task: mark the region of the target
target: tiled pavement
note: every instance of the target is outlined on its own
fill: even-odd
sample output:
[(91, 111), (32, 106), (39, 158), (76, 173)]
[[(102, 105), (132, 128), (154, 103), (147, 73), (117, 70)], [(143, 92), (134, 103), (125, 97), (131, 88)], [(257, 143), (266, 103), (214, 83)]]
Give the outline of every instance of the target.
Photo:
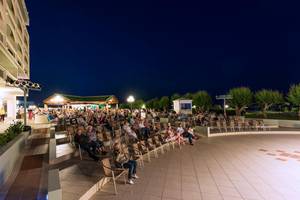
[[(254, 135), (252, 136), (232, 136), (202, 139), (193, 146), (186, 146), (180, 150), (177, 149), (170, 151), (149, 163), (139, 172), (140, 180), (139, 178), (134, 186), (118, 184), (118, 189), (119, 193), (116, 197), (113, 193), (112, 184), (106, 185), (104, 189), (93, 196), (93, 200), (109, 200), (114, 199), (127, 200), (174, 200), (178, 199), (187, 200), (216, 200), (220, 199), (227, 200), (237, 200), (241, 199), (246, 200), (300, 200), (300, 162), (297, 156), (300, 155), (300, 135)], [(280, 152), (288, 152), (285, 156)], [(270, 151), (272, 155), (268, 155)]]
[(59, 176), (60, 174), (60, 181), (62, 190), (63, 200), (77, 200), (83, 196), (86, 193), (103, 177), (103, 173), (100, 165), (95, 162), (91, 160), (85, 160), (81, 161), (77, 158), (75, 158), (70, 160), (63, 163), (59, 164), (55, 167), (60, 169)]
[(25, 149), (25, 154), (19, 171), (15, 179), (9, 189), (5, 198), (7, 200), (17, 200), (15, 199), (30, 200), (37, 199), (41, 200), (46, 199), (47, 191), (46, 178), (47, 164), (46, 164), (48, 152), (49, 134), (39, 133), (34, 133), (29, 136), (29, 141)]

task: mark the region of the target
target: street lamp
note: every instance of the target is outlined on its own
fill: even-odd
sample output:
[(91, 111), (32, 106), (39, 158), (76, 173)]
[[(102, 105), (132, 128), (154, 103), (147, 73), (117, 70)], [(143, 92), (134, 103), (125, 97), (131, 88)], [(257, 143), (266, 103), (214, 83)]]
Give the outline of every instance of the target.
[(229, 100), (234, 98), (230, 95), (220, 95), (215, 97), (217, 98), (215, 99), (219, 100), (223, 100), (223, 105), (224, 117), (227, 117), (226, 110), (229, 106), (226, 104), (226, 100)]
[(127, 99), (127, 102), (130, 103), (131, 107), (131, 111), (132, 109), (132, 105), (135, 101), (135, 100), (134, 96), (130, 95)]

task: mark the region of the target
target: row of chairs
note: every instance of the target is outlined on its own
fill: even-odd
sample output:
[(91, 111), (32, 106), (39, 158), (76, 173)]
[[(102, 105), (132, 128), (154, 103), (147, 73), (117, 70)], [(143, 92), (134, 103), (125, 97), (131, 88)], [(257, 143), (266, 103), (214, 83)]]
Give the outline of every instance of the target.
[(215, 129), (216, 129), (220, 132), (224, 131), (227, 132), (229, 131), (234, 132), (239, 131), (237, 132), (246, 131), (263, 131), (270, 130), (270, 127), (266, 126), (263, 122), (264, 121), (252, 120), (245, 120), (244, 122), (240, 120), (236, 121), (237, 120), (231, 120), (228, 122), (225, 120), (218, 120), (214, 122), (211, 122), (212, 126), (210, 128), (214, 130)]
[[(159, 155), (165, 154), (166, 151), (170, 151), (172, 146), (173, 150), (175, 147), (175, 141), (165, 142), (162, 137), (163, 136), (159, 133), (147, 139), (147, 141), (143, 140), (128, 144), (128, 145), (125, 143), (121, 143), (121, 139), (119, 143), (114, 145), (120, 145), (121, 148), (123, 152), (129, 155), (131, 159), (133, 159), (137, 161), (140, 168), (144, 168), (144, 162), (145, 158), (148, 162), (151, 162), (151, 157), (158, 158)], [(128, 172), (128, 170), (123, 168), (114, 168), (112, 164), (111, 163), (111, 159), (113, 158), (106, 158), (102, 159), (101, 163), (103, 167), (105, 177), (108, 178), (113, 181), (115, 195), (117, 192), (116, 181), (122, 177), (124, 178), (124, 184), (126, 184), (126, 176)]]

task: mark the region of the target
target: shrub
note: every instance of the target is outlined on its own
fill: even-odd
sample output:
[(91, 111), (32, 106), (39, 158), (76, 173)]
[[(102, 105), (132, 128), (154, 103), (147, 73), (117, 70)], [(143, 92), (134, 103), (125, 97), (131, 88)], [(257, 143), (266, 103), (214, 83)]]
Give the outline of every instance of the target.
[(298, 107), (299, 107), (298, 112), (298, 116), (300, 120), (300, 84), (296, 84), (298, 85), (292, 85), (289, 90), (289, 92), (287, 98), (291, 103)]
[(5, 131), (3, 134), (0, 134), (0, 147), (4, 146), (6, 144), (12, 140), (21, 133), (22, 133), (22, 132), (24, 128), (24, 126), (22, 122), (16, 122), (13, 124), (7, 129)]

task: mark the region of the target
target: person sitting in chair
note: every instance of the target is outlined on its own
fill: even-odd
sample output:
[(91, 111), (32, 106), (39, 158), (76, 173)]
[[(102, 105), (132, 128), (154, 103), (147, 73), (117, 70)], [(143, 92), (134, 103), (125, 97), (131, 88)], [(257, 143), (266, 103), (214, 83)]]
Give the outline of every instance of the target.
[(76, 134), (74, 138), (74, 140), (76, 144), (76, 145), (80, 145), (80, 148), (86, 151), (93, 160), (98, 161), (99, 161), (99, 159), (94, 152), (93, 147), (90, 145), (88, 136), (82, 133), (84, 132), (80, 129), (79, 129)]
[(133, 131), (128, 122), (126, 122), (124, 126), (123, 127), (123, 128), (128, 136), (131, 138), (134, 138), (132, 139), (137, 140), (138, 139), (137, 134)]
[(181, 124), (177, 129), (176, 132), (176, 140), (178, 144), (184, 143), (183, 144), (185, 143), (183, 137), (184, 132), (185, 132), (183, 127), (182, 126)]
[(174, 141), (178, 138), (177, 137), (172, 127), (170, 126), (172, 125), (169, 125), (165, 133), (166, 133), (166, 138), (165, 139), (167, 142)]
[(128, 169), (128, 183), (132, 185), (134, 183), (133, 179), (137, 179), (138, 177), (136, 174), (137, 162), (134, 160), (130, 160), (128, 155), (122, 151), (122, 150), (119, 144), (117, 146), (116, 144), (114, 148), (115, 162), (116, 166), (120, 168), (124, 168)]
[(188, 127), (186, 128), (188, 129), (185, 129), (182, 135), (184, 136), (182, 137), (188, 138), (188, 140), (191, 146), (192, 144), (193, 146), (193, 140), (194, 136), (193, 129)]
[(89, 142), (90, 146), (92, 146), (93, 150), (95, 150), (94, 154), (95, 153), (102, 153), (104, 156), (107, 152), (104, 150), (104, 146), (103, 142), (97, 139), (96, 133), (92, 126), (88, 126), (87, 129), (87, 135), (89, 138)]

